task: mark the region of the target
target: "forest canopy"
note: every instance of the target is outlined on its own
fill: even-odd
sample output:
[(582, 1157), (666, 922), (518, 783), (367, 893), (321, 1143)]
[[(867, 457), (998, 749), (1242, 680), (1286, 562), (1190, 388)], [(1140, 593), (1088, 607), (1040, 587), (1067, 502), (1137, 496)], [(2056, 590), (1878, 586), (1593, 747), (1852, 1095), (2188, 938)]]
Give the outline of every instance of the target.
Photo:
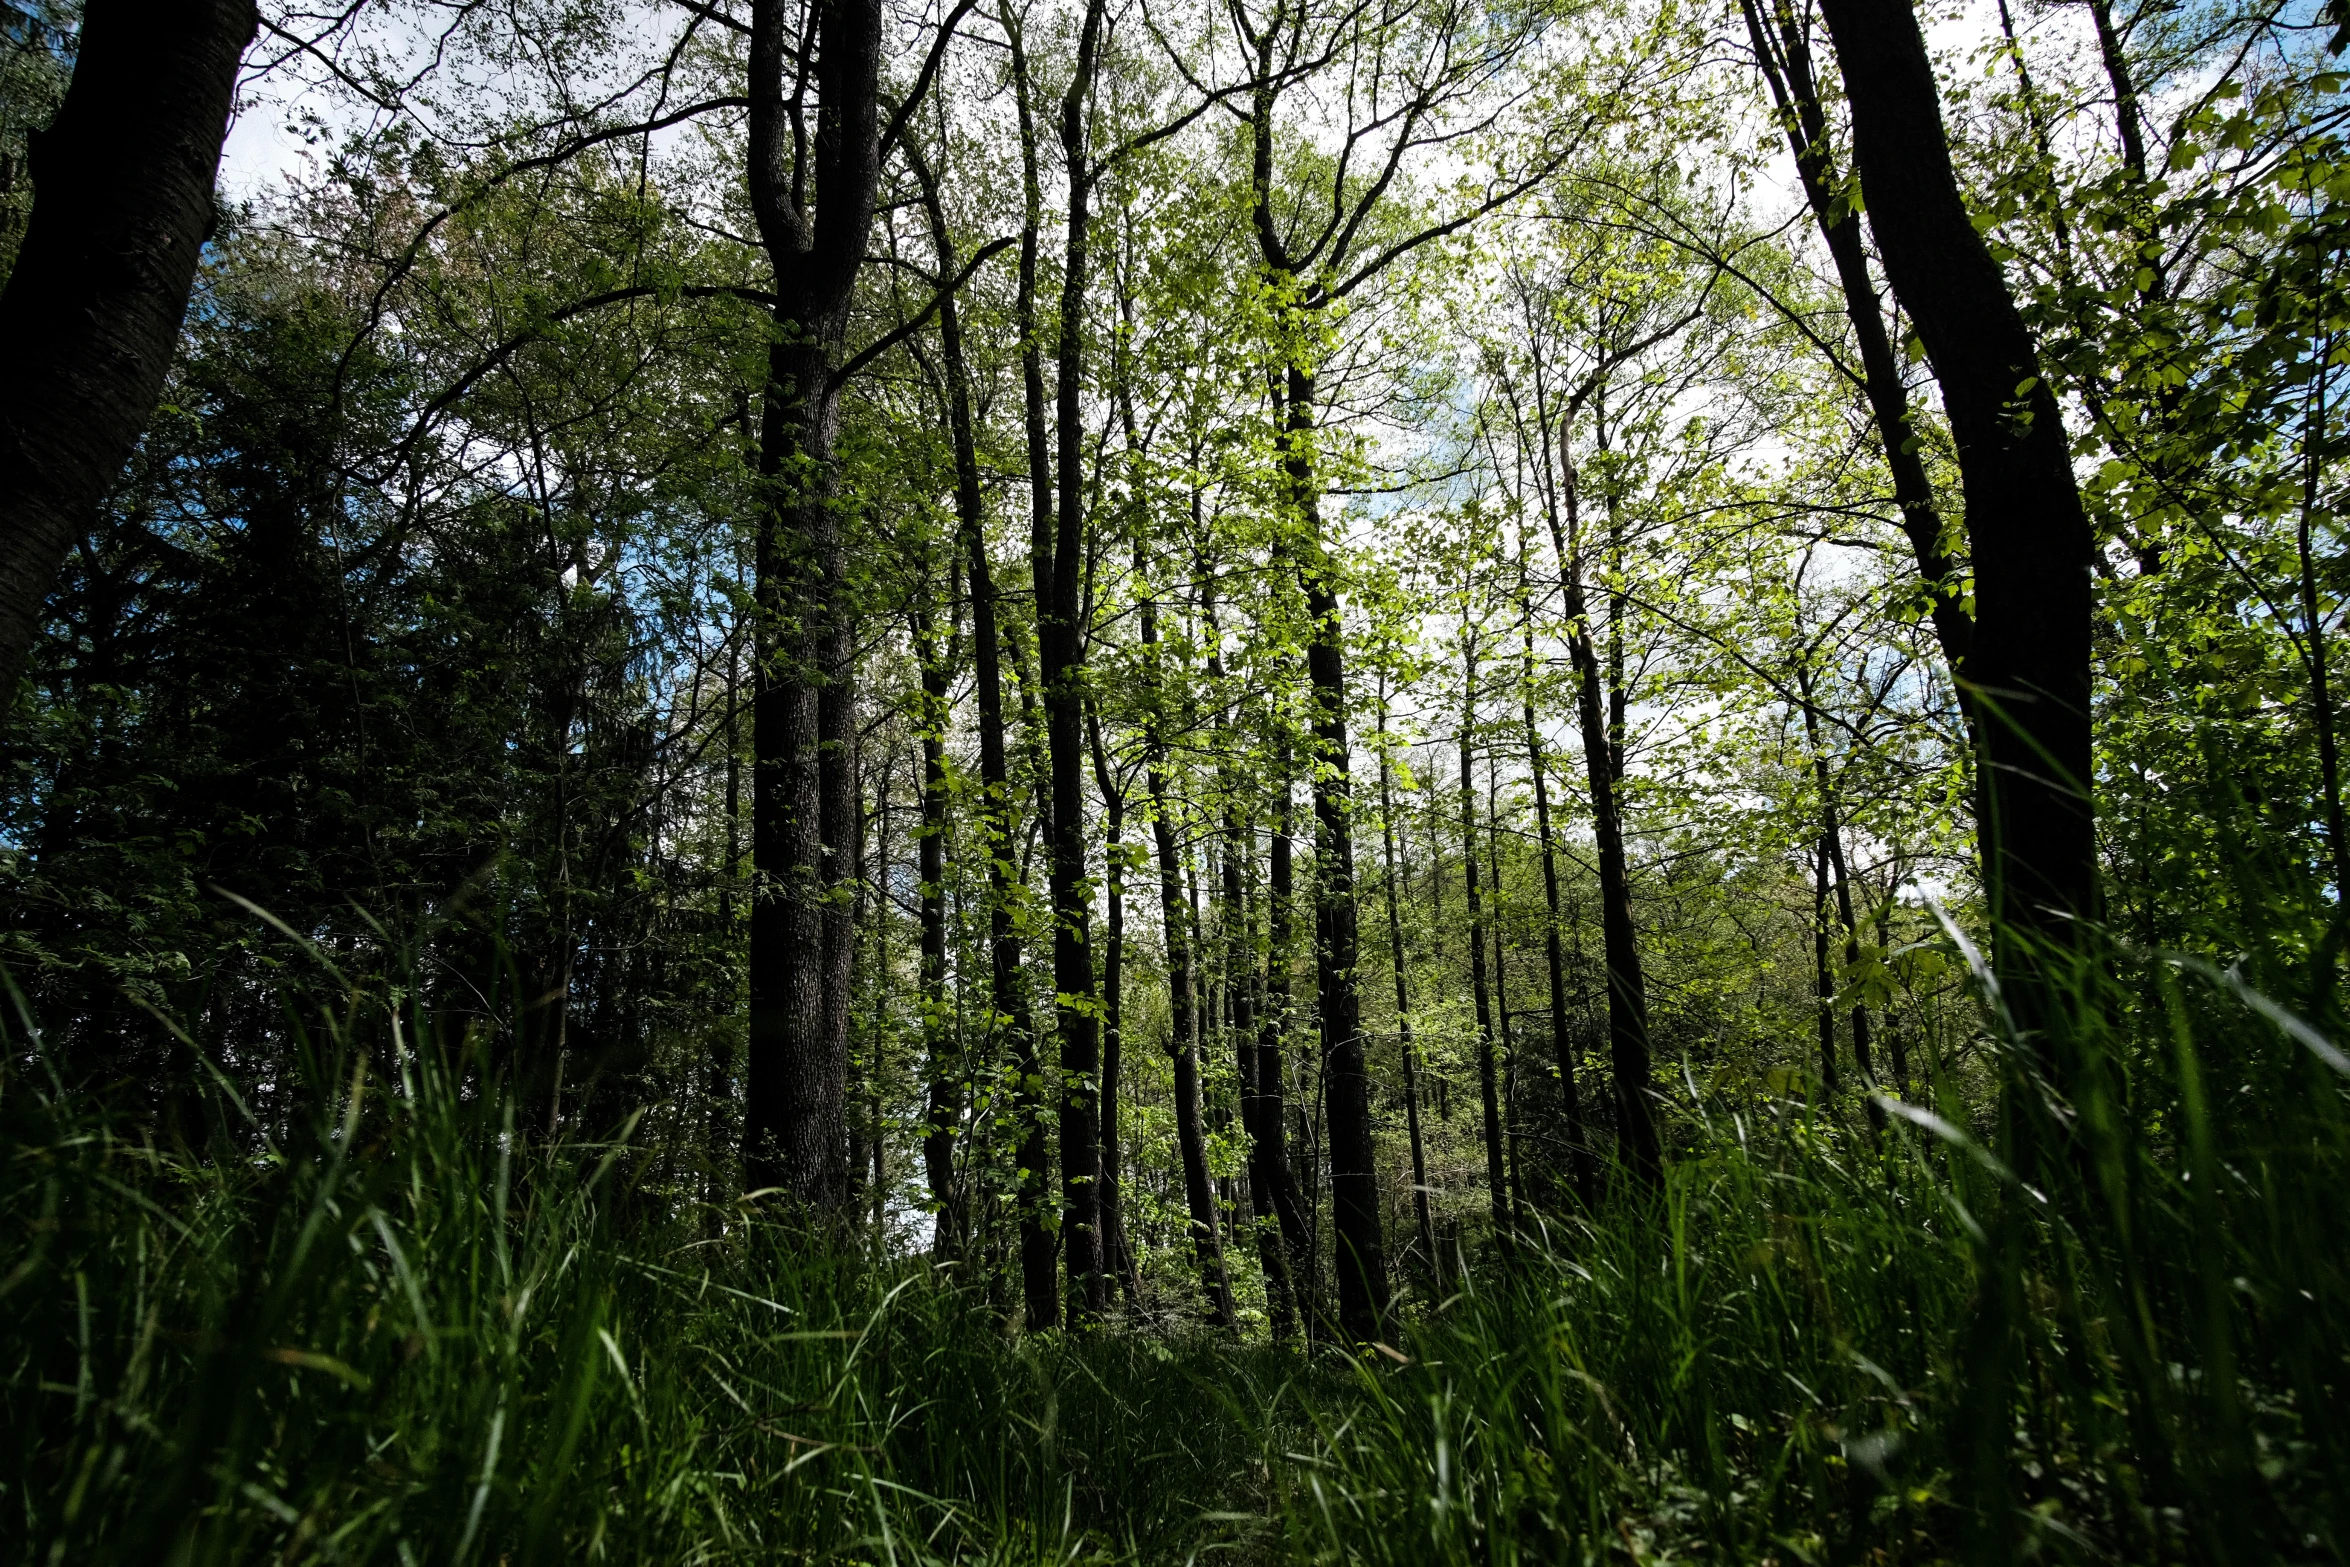
[(0, 0), (0, 1137), (6, 1525), (32, 1559), (1191, 1560), (2339, 1560), (2350, 1544), (2345, 909), (2350, 869), (2333, 661), (2350, 581), (2334, 368), (2349, 365), (2350, 24), (2339, 7), (2202, 0), (521, 0)]

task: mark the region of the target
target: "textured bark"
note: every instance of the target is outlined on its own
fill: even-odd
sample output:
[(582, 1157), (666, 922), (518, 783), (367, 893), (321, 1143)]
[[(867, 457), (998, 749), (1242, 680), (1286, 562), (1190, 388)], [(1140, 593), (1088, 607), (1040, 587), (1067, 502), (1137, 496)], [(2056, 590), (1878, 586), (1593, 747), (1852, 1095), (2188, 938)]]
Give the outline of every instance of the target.
[(1162, 723), (1157, 710), (1165, 695), (1159, 660), (1156, 603), (1146, 595), (1140, 606), (1140, 631), (1146, 659), (1150, 662), (1153, 700), (1145, 731), (1147, 785), (1150, 792), (1171, 1008), (1169, 1051), (1173, 1066), (1178, 1143), (1194, 1253), (1211, 1321), (1220, 1328), (1231, 1329), (1237, 1322), (1223, 1253), (1216, 1201), (1206, 1164), (1199, 1081), (1199, 1025), (1189, 902), (1186, 897), (1169, 797)]
[(257, 25), (252, 0), (90, 0), (72, 78), (54, 124), (32, 136), (29, 164), (36, 197), (13, 271), (0, 302), (0, 563), (0, 724), (12, 708), (25, 660), (61, 563), (126, 465), (162, 390), (184, 317), (202, 247), (213, 226), (215, 180), (241, 56)]
[[(1024, 38), (1016, 14), (1007, 3), (998, 10), (1009, 44), (1022, 157), (1024, 213), (1015, 300), (1022, 366), (1023, 419), (1030, 493), (1030, 559), (1032, 583), (1041, 613), (1051, 589), (1055, 537), (1051, 457), (1047, 441), (1041, 341), (1035, 319), (1042, 206), (1039, 150)], [(1057, 1247), (1047, 1216), (1049, 1197), (1044, 1113), (1046, 1086), (1033, 1018), (1015, 1036), (1021, 1076), (1016, 1111), (1020, 1128), (1018, 1204), (1025, 1321), (1032, 1332), (1053, 1325), (1060, 1317)], [(1057, 844), (1050, 805), (1050, 767), (1041, 812), (1047, 844)]]
[(1979, 700), (1978, 820), (2002, 987), (2021, 1027), (2047, 1044), (2059, 1003), (2050, 960), (2060, 968), (2077, 940), (2076, 919), (2095, 912), (2096, 858), (2088, 785), (2091, 763), (2090, 674), (2092, 536), (2081, 507), (2058, 404), (2037, 363), (2036, 347), (1993, 256), (1969, 219), (1954, 173), (1930, 60), (1913, 9), (1890, 0), (1822, 0), (1844, 78), (1869, 222), (1895, 294), (1915, 324), (1939, 383), (1961, 467), (1975, 584), (1976, 638), (1964, 671)]
[(1496, 1058), (1495, 1030), (1486, 969), (1483, 914), (1479, 882), (1473, 776), (1478, 671), (1477, 640), (1473, 628), (1464, 630), (1464, 699), (1459, 739), (1459, 809), (1467, 918), (1469, 926), (1469, 957), (1478, 1035), (1478, 1062), (1490, 1203), (1494, 1224), (1505, 1235), (1515, 1230), (1516, 1216), (1507, 1177)]
[(1577, 474), (1564, 430), (1560, 434), (1560, 484), (1564, 515), (1553, 512), (1551, 524), (1565, 597), (1570, 659), (1576, 677), (1578, 714), (1600, 866), (1604, 958), (1608, 981), (1611, 1067), (1613, 1071), (1619, 1159), (1637, 1180), (1652, 1189), (1662, 1182), (1662, 1152), (1656, 1126), (1645, 980), (1631, 908), (1628, 872), (1617, 793), (1622, 764), (1616, 748), (1621, 718), (1603, 709), (1603, 674), (1591, 629), (1582, 572)]
[[(940, 301), (939, 328), (956, 478), (957, 546), (963, 553), (968, 580), (982, 796), (976, 825), (978, 843), (987, 860), (991, 1031), (999, 1029), (1013, 1041), (1016, 1056), (1033, 1037), (1032, 1016), (1022, 969), (1021, 945), (1014, 921), (1015, 888), (1010, 853), (1012, 827), (998, 623), (999, 599), (986, 546), (984, 498), (977, 454), (970, 379), (957, 301), (950, 291)], [(955, 251), (933, 176), (917, 147), (908, 142), (909, 163), (921, 186), (941, 278), (957, 275)]]
[(1311, 791), (1316, 822), (1315, 951), (1326, 1089), (1339, 1328), (1357, 1342), (1380, 1337), (1389, 1302), (1371, 1115), (1371, 1088), (1361, 1027), (1358, 912), (1355, 895), (1344, 642), (1333, 564), (1321, 539), (1320, 484), (1311, 460), (1315, 395), (1313, 378), (1294, 362), (1287, 368), (1284, 469), (1300, 529), (1300, 578), (1307, 618), (1307, 659), (1315, 756)]
[(1125, 796), (1111, 772), (1097, 714), (1089, 710), (1087, 717), (1090, 750), (1105, 814), (1105, 935), (1101, 982), (1102, 1003), (1100, 1112), (1099, 1211), (1103, 1270), (1115, 1276), (1129, 1308), (1139, 1303), (1140, 1289), (1138, 1263), (1123, 1225), (1121, 1129), (1120, 1125), (1123, 1030), (1122, 985), (1124, 952), (1124, 852)]
[(1106, 1277), (1101, 1264), (1098, 1197), (1100, 1053), (1085, 844), (1082, 585), (1086, 561), (1083, 383), (1084, 305), (1088, 279), (1090, 174), (1086, 114), (1106, 0), (1090, 0), (1081, 26), (1075, 65), (1061, 104), (1061, 140), (1068, 180), (1063, 282), (1058, 321), (1056, 403), (1058, 510), (1049, 582), (1040, 574), (1037, 587), (1045, 596), (1039, 627), (1053, 801), (1050, 883), (1054, 922), (1054, 965), (1058, 1007), (1063, 1247), (1068, 1286), (1067, 1319), (1073, 1328), (1099, 1317), (1106, 1303)]
[(1261, 1179), (1268, 1188), (1286, 1257), (1285, 1273), (1294, 1307), (1309, 1324), (1315, 1320), (1310, 1232), (1292, 1161), (1285, 1044), (1291, 998), (1290, 965), (1294, 947), (1293, 813), (1289, 751), (1285, 741), (1276, 746), (1272, 760), (1275, 807), (1268, 858), (1268, 947), (1257, 1053), (1260, 1124), (1267, 1134), (1255, 1145), (1260, 1167), (1252, 1170), (1252, 1179)]
[[(816, 127), (813, 137), (794, 137), (799, 101), (788, 95), (800, 39), (782, 0), (755, 0), (749, 51), (749, 194), (778, 297), (761, 417), (756, 688), (754, 700), (754, 898), (745, 1149), (752, 1184), (777, 1187), (811, 1212), (839, 1212), (848, 1197), (846, 1088), (854, 900), (841, 894), (852, 875), (858, 815), (846, 542), (835, 502), (838, 391), (835, 379), (878, 183), (878, 0), (826, 0), (815, 28)], [(810, 189), (823, 192), (821, 208), (805, 204)]]
[[(950, 718), (949, 693), (956, 654), (953, 635), (943, 649), (938, 645), (932, 612), (925, 604), (916, 616), (914, 641), (921, 672), (922, 700), (921, 759), (921, 827), (916, 860), (920, 889), (920, 981), (926, 1096), (923, 1153), (925, 1178), (934, 1212), (934, 1252), (942, 1258), (958, 1255), (965, 1232), (954, 1154), (963, 1114), (964, 1065), (950, 1048), (954, 1033), (946, 991), (947, 917), (944, 855), (948, 802), (945, 737)], [(959, 584), (960, 572), (952, 572), (950, 588)]]
[[(1412, 1166), (1415, 1216), (1420, 1242), (1432, 1280), (1440, 1290), (1443, 1272), (1434, 1234), (1420, 1116), (1417, 1051), (1412, 1029), (1404, 945), (1400, 920), (1391, 767), (1383, 749), (1380, 761), (1380, 778), (1386, 910), (1388, 918), (1391, 963), (1405, 1091), (1408, 1136)], [(1380, 717), (1381, 730), (1385, 731), (1386, 715), (1383, 701)]]
[(1545, 946), (1549, 986), (1549, 1011), (1560, 1078), (1572, 1173), (1577, 1193), (1587, 1207), (1598, 1201), (1598, 1182), (1587, 1131), (1583, 1123), (1574, 1048), (1568, 1026), (1561, 898), (1542, 744), (1536, 717), (1533, 690), (1534, 658), (1531, 605), (1521, 598), (1523, 649), (1521, 688), (1523, 721), (1537, 809), (1538, 836), (1546, 900)]

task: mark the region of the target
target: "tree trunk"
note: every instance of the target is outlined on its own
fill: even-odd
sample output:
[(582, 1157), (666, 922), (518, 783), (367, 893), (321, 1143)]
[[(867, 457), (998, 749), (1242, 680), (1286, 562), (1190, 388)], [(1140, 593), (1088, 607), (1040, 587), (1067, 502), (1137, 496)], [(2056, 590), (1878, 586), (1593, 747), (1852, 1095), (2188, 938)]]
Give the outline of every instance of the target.
[[(1015, 309), (1021, 348), (1024, 426), (1030, 484), (1030, 556), (1032, 584), (1042, 633), (1053, 588), (1054, 517), (1050, 456), (1047, 444), (1041, 342), (1035, 317), (1042, 202), (1037, 138), (1024, 38), (1009, 4), (999, 11), (1009, 42), (1023, 164), (1024, 210)], [(1055, 1240), (1047, 1220), (1048, 1156), (1044, 1124), (1045, 1087), (1042, 1057), (1032, 1022), (1018, 1037), (1020, 1085), (1017, 1114), (1020, 1126), (1019, 1199), (1023, 1286), (1026, 1325), (1034, 1332), (1059, 1322), (1061, 1306)], [(1048, 798), (1042, 813), (1048, 844), (1058, 846)], [(1056, 931), (1056, 987), (1059, 982), (1059, 943)]]
[[(1412, 1163), (1414, 1207), (1419, 1239), (1435, 1290), (1442, 1291), (1442, 1264), (1435, 1243), (1420, 1117), (1416, 1047), (1412, 1031), (1404, 947), (1398, 903), (1398, 877), (1390, 764), (1383, 748), (1380, 755), (1380, 784), (1386, 903), (1400, 1051), (1404, 1077), (1407, 1126)], [(1386, 727), (1386, 710), (1383, 696), (1379, 715), (1382, 734)]]
[(1840, 56), (1869, 221), (1895, 294), (1916, 325), (1940, 384), (1960, 463), (1974, 568), (1977, 634), (1965, 671), (1979, 701), (1978, 820), (2001, 986), (2020, 1027), (2036, 1036), (2050, 1065), (2062, 967), (2078, 941), (2075, 920), (2095, 911), (2096, 856), (2090, 801), (2091, 536), (2076, 488), (2060, 409), (2037, 365), (2035, 345), (1991, 253), (1970, 220), (1953, 171), (1929, 57), (1913, 9), (1881, 0), (1823, 0), (1822, 11)]
[(1531, 606), (1524, 597), (1524, 561), (1521, 557), (1521, 616), (1523, 633), (1522, 692), (1523, 720), (1535, 797), (1546, 901), (1546, 955), (1549, 984), (1549, 1010), (1560, 1080), (1573, 1177), (1578, 1195), (1588, 1209), (1598, 1201), (1598, 1181), (1581, 1112), (1575, 1047), (1568, 1028), (1560, 889), (1541, 740), (1534, 703), (1533, 676), (1534, 661)]
[(1268, 863), (1268, 951), (1257, 1047), (1261, 1123), (1267, 1134), (1255, 1145), (1262, 1172), (1252, 1169), (1252, 1180), (1261, 1179), (1269, 1190), (1286, 1257), (1284, 1272), (1291, 1298), (1301, 1318), (1310, 1325), (1317, 1320), (1318, 1304), (1313, 1297), (1311, 1238), (1290, 1154), (1291, 1138), (1285, 1042), (1291, 997), (1290, 966), (1294, 941), (1293, 800), (1290, 777), (1291, 759), (1286, 739), (1276, 743), (1272, 764), (1275, 807)]
[[(1845, 937), (1845, 960), (1848, 968), (1858, 962), (1860, 955), (1859, 931), (1841, 836), (1840, 812), (1831, 769), (1821, 741), (1818, 713), (1808, 670), (1799, 666), (1797, 671), (1807, 737), (1821, 806), (1821, 844), (1827, 871), (1832, 874), (1838, 913)], [(1855, 1002), (1851, 1010), (1852, 1049), (1855, 1070), (1865, 1093), (1876, 1086), (1872, 1055), (1871, 1019), (1866, 1006)], [(1867, 1105), (1872, 1125), (1882, 1128), (1885, 1111), (1872, 1098)]]
[[(920, 981), (926, 1089), (923, 1153), (925, 1178), (934, 1214), (934, 1254), (945, 1260), (959, 1255), (965, 1230), (955, 1173), (955, 1143), (963, 1118), (963, 1064), (948, 1049), (953, 1032), (946, 988), (948, 937), (944, 853), (948, 806), (946, 747), (956, 637), (950, 634), (946, 649), (938, 645), (932, 607), (925, 601), (916, 615), (914, 639), (923, 692), (921, 741), (922, 769), (921, 822), (917, 867), (920, 886)], [(950, 568), (950, 601), (961, 575)]]
[(1199, 1077), (1197, 985), (1194, 971), (1189, 900), (1185, 895), (1169, 795), (1161, 708), (1165, 687), (1160, 661), (1156, 603), (1146, 592), (1140, 604), (1140, 636), (1149, 670), (1151, 704), (1145, 730), (1147, 784), (1151, 797), (1171, 1009), (1169, 1051), (1173, 1063), (1177, 1133), (1193, 1247), (1211, 1320), (1220, 1328), (1233, 1328), (1237, 1321), (1223, 1254), (1215, 1196), (1206, 1164)]
[(1600, 864), (1603, 943), (1608, 980), (1611, 1058), (1618, 1125), (1618, 1157), (1638, 1181), (1652, 1189), (1662, 1182), (1662, 1153), (1656, 1128), (1645, 982), (1630, 902), (1628, 871), (1616, 790), (1620, 766), (1602, 696), (1603, 677), (1591, 629), (1581, 569), (1578, 482), (1566, 428), (1559, 433), (1564, 522), (1554, 513), (1550, 522), (1563, 585), (1570, 657), (1577, 681), (1578, 715)]
[(1478, 1058), (1490, 1205), (1496, 1230), (1506, 1237), (1515, 1231), (1516, 1217), (1507, 1177), (1496, 1058), (1495, 1030), (1487, 977), (1482, 905), (1480, 896), (1473, 777), (1478, 661), (1476, 632), (1464, 628), (1464, 704), (1459, 738), (1459, 802), (1470, 966), (1478, 1035)]
[(1522, 1128), (1518, 1113), (1517, 1089), (1519, 1060), (1512, 1027), (1507, 987), (1507, 952), (1502, 917), (1505, 905), (1498, 808), (1499, 756), (1488, 758), (1486, 845), (1493, 892), (1493, 950), (1495, 997), (1501, 1043), (1503, 1147), (1506, 1155), (1509, 1185), (1514, 1210), (1521, 1214), (1530, 1211), (1523, 1174)]
[[(855, 873), (856, 779), (853, 652), (846, 543), (835, 498), (838, 391), (835, 375), (873, 213), (879, 169), (878, 100), (881, 11), (877, 0), (833, 0), (821, 10), (815, 38), (816, 135), (796, 150), (785, 93), (801, 43), (781, 0), (754, 0), (749, 55), (749, 195), (775, 280), (777, 337), (770, 349), (761, 423), (757, 683), (754, 699), (754, 858), (758, 881), (753, 917), (745, 1148), (754, 1185), (778, 1187), (810, 1212), (837, 1213), (848, 1198), (846, 1085), (855, 906), (840, 882)], [(811, 213), (800, 200), (809, 189), (822, 192), (822, 206)]]
[[(1005, 726), (999, 626), (1000, 600), (986, 546), (984, 497), (976, 447), (970, 378), (956, 298), (950, 291), (940, 300), (939, 323), (955, 464), (958, 538), (968, 573), (982, 794), (976, 840), (988, 863), (991, 1032), (1007, 1033), (1024, 1079), (1033, 1079), (1035, 1062), (1033, 1016), (1022, 968), (1022, 947), (1015, 920), (1016, 884), (1013, 855), (1013, 819)], [(1030, 1327), (1046, 1326), (1055, 1294), (1050, 1239), (1035, 1216), (1043, 1153), (1033, 1116), (1023, 1117), (1017, 1158), (1024, 1173), (1019, 1187), (1025, 1302)], [(909, 139), (908, 160), (922, 188), (941, 277), (957, 275), (955, 252), (931, 171)], [(1048, 1314), (1040, 1321), (1034, 1262), (1042, 1254), (1041, 1304)]]
[(1122, 983), (1124, 951), (1124, 850), (1125, 797), (1111, 771), (1097, 713), (1088, 710), (1089, 744), (1105, 814), (1105, 938), (1102, 975), (1099, 1201), (1103, 1269), (1115, 1275), (1130, 1309), (1139, 1303), (1140, 1288), (1136, 1262), (1123, 1225), (1120, 1113), (1123, 1032)]
[(1815, 1012), (1821, 1061), (1822, 1087), (1831, 1097), (1839, 1091), (1839, 1073), (1835, 1050), (1836, 1038), (1833, 999), (1833, 982), (1829, 960), (1830, 941), (1828, 929), (1828, 859), (1824, 837), (1815, 835), (1813, 846), (1814, 890), (1813, 937), (1815, 972)]
[(1315, 390), (1312, 377), (1294, 363), (1287, 368), (1284, 468), (1300, 527), (1301, 583), (1308, 620), (1307, 659), (1316, 757), (1311, 786), (1316, 824), (1316, 969), (1326, 1083), (1340, 1329), (1358, 1343), (1375, 1339), (1382, 1333), (1388, 1298), (1367, 1062), (1360, 1021), (1358, 913), (1355, 898), (1343, 638), (1334, 567), (1321, 537), (1319, 481), (1310, 458)]
[[(1259, 1029), (1255, 912), (1243, 870), (1253, 857), (1254, 839), (1240, 797), (1240, 782), (1229, 756), (1240, 740), (1229, 704), (1222, 715), (1226, 737), (1218, 779), (1224, 810), (1223, 898), (1225, 910), (1223, 962), (1226, 970), (1242, 1129), (1247, 1141), (1251, 1219), (1267, 1295), (1268, 1316), (1275, 1340), (1284, 1342), (1297, 1331), (1297, 1307), (1277, 1195), (1286, 1174), (1286, 1162), (1278, 1157), (1284, 1136), (1278, 1088), (1268, 1097)], [(1207, 631), (1208, 673), (1212, 689), (1224, 691), (1227, 672), (1222, 660), (1214, 581), (1203, 560), (1201, 606)], [(1193, 493), (1195, 537), (1199, 527), (1197, 490)]]
[(0, 727), (6, 723), (59, 566), (129, 459), (161, 393), (174, 353), (203, 245), (213, 229), (215, 181), (242, 54), (258, 23), (252, 0), (89, 0), (71, 82), (52, 126), (32, 134), (29, 163), (36, 195), (22, 244), (0, 304), (0, 583)]
[(1054, 806), (1050, 882), (1054, 919), (1054, 964), (1058, 1009), (1063, 1246), (1068, 1288), (1067, 1317), (1072, 1329), (1099, 1318), (1105, 1306), (1107, 1279), (1101, 1264), (1097, 1172), (1100, 1164), (1099, 1093), (1100, 1056), (1096, 980), (1090, 945), (1090, 890), (1085, 853), (1082, 584), (1086, 565), (1083, 407), (1083, 314), (1087, 287), (1090, 174), (1085, 115), (1107, 0), (1089, 0), (1078, 42), (1076, 65), (1061, 103), (1061, 140), (1068, 182), (1064, 266), (1058, 325), (1056, 407), (1059, 504), (1047, 609), (1038, 619)]

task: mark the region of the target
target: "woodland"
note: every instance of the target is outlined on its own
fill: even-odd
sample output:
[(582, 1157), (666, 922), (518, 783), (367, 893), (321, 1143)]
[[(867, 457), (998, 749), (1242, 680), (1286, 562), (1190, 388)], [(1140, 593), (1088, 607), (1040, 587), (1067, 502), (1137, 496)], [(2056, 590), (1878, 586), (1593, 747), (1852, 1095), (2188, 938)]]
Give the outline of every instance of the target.
[(39, 1563), (2338, 1562), (2350, 1551), (2350, 858), (2333, 664), (2350, 592), (2335, 366), (2350, 368), (2350, 7), (2264, 0), (0, 0), (0, 1542)]

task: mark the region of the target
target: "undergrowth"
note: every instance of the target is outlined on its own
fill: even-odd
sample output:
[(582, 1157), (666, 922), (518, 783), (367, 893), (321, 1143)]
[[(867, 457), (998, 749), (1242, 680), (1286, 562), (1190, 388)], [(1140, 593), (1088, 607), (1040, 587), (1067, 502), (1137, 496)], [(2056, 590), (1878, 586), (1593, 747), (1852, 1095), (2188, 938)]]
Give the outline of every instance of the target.
[(264, 1127), (212, 1073), (206, 1147), (161, 1146), (62, 1081), (29, 1029), (14, 1040), (0, 1085), (1, 1538), (20, 1561), (495, 1563), (809, 1561), (1527, 1561), (2338, 1560), (2350, 1527), (2350, 1441), (2344, 1441), (2346, 1065), (2329, 1040), (2235, 976), (2148, 962), (2138, 1003), (2082, 1009), (2053, 1089), (2049, 1056), (1988, 1043), (2002, 1113), (1971, 1117), (1952, 1082), (1912, 1103), (1728, 1102), (1689, 1080), (1667, 1187), (1464, 1254), (1402, 1314), (1390, 1341), (1349, 1354), (1121, 1325), (1081, 1338), (1021, 1335), (953, 1272), (756, 1214), (657, 1203), (626, 1129), (596, 1145), (529, 1138), (469, 1041), (417, 1040), (389, 1010), (354, 1008), (316, 1051), (301, 1114)]

